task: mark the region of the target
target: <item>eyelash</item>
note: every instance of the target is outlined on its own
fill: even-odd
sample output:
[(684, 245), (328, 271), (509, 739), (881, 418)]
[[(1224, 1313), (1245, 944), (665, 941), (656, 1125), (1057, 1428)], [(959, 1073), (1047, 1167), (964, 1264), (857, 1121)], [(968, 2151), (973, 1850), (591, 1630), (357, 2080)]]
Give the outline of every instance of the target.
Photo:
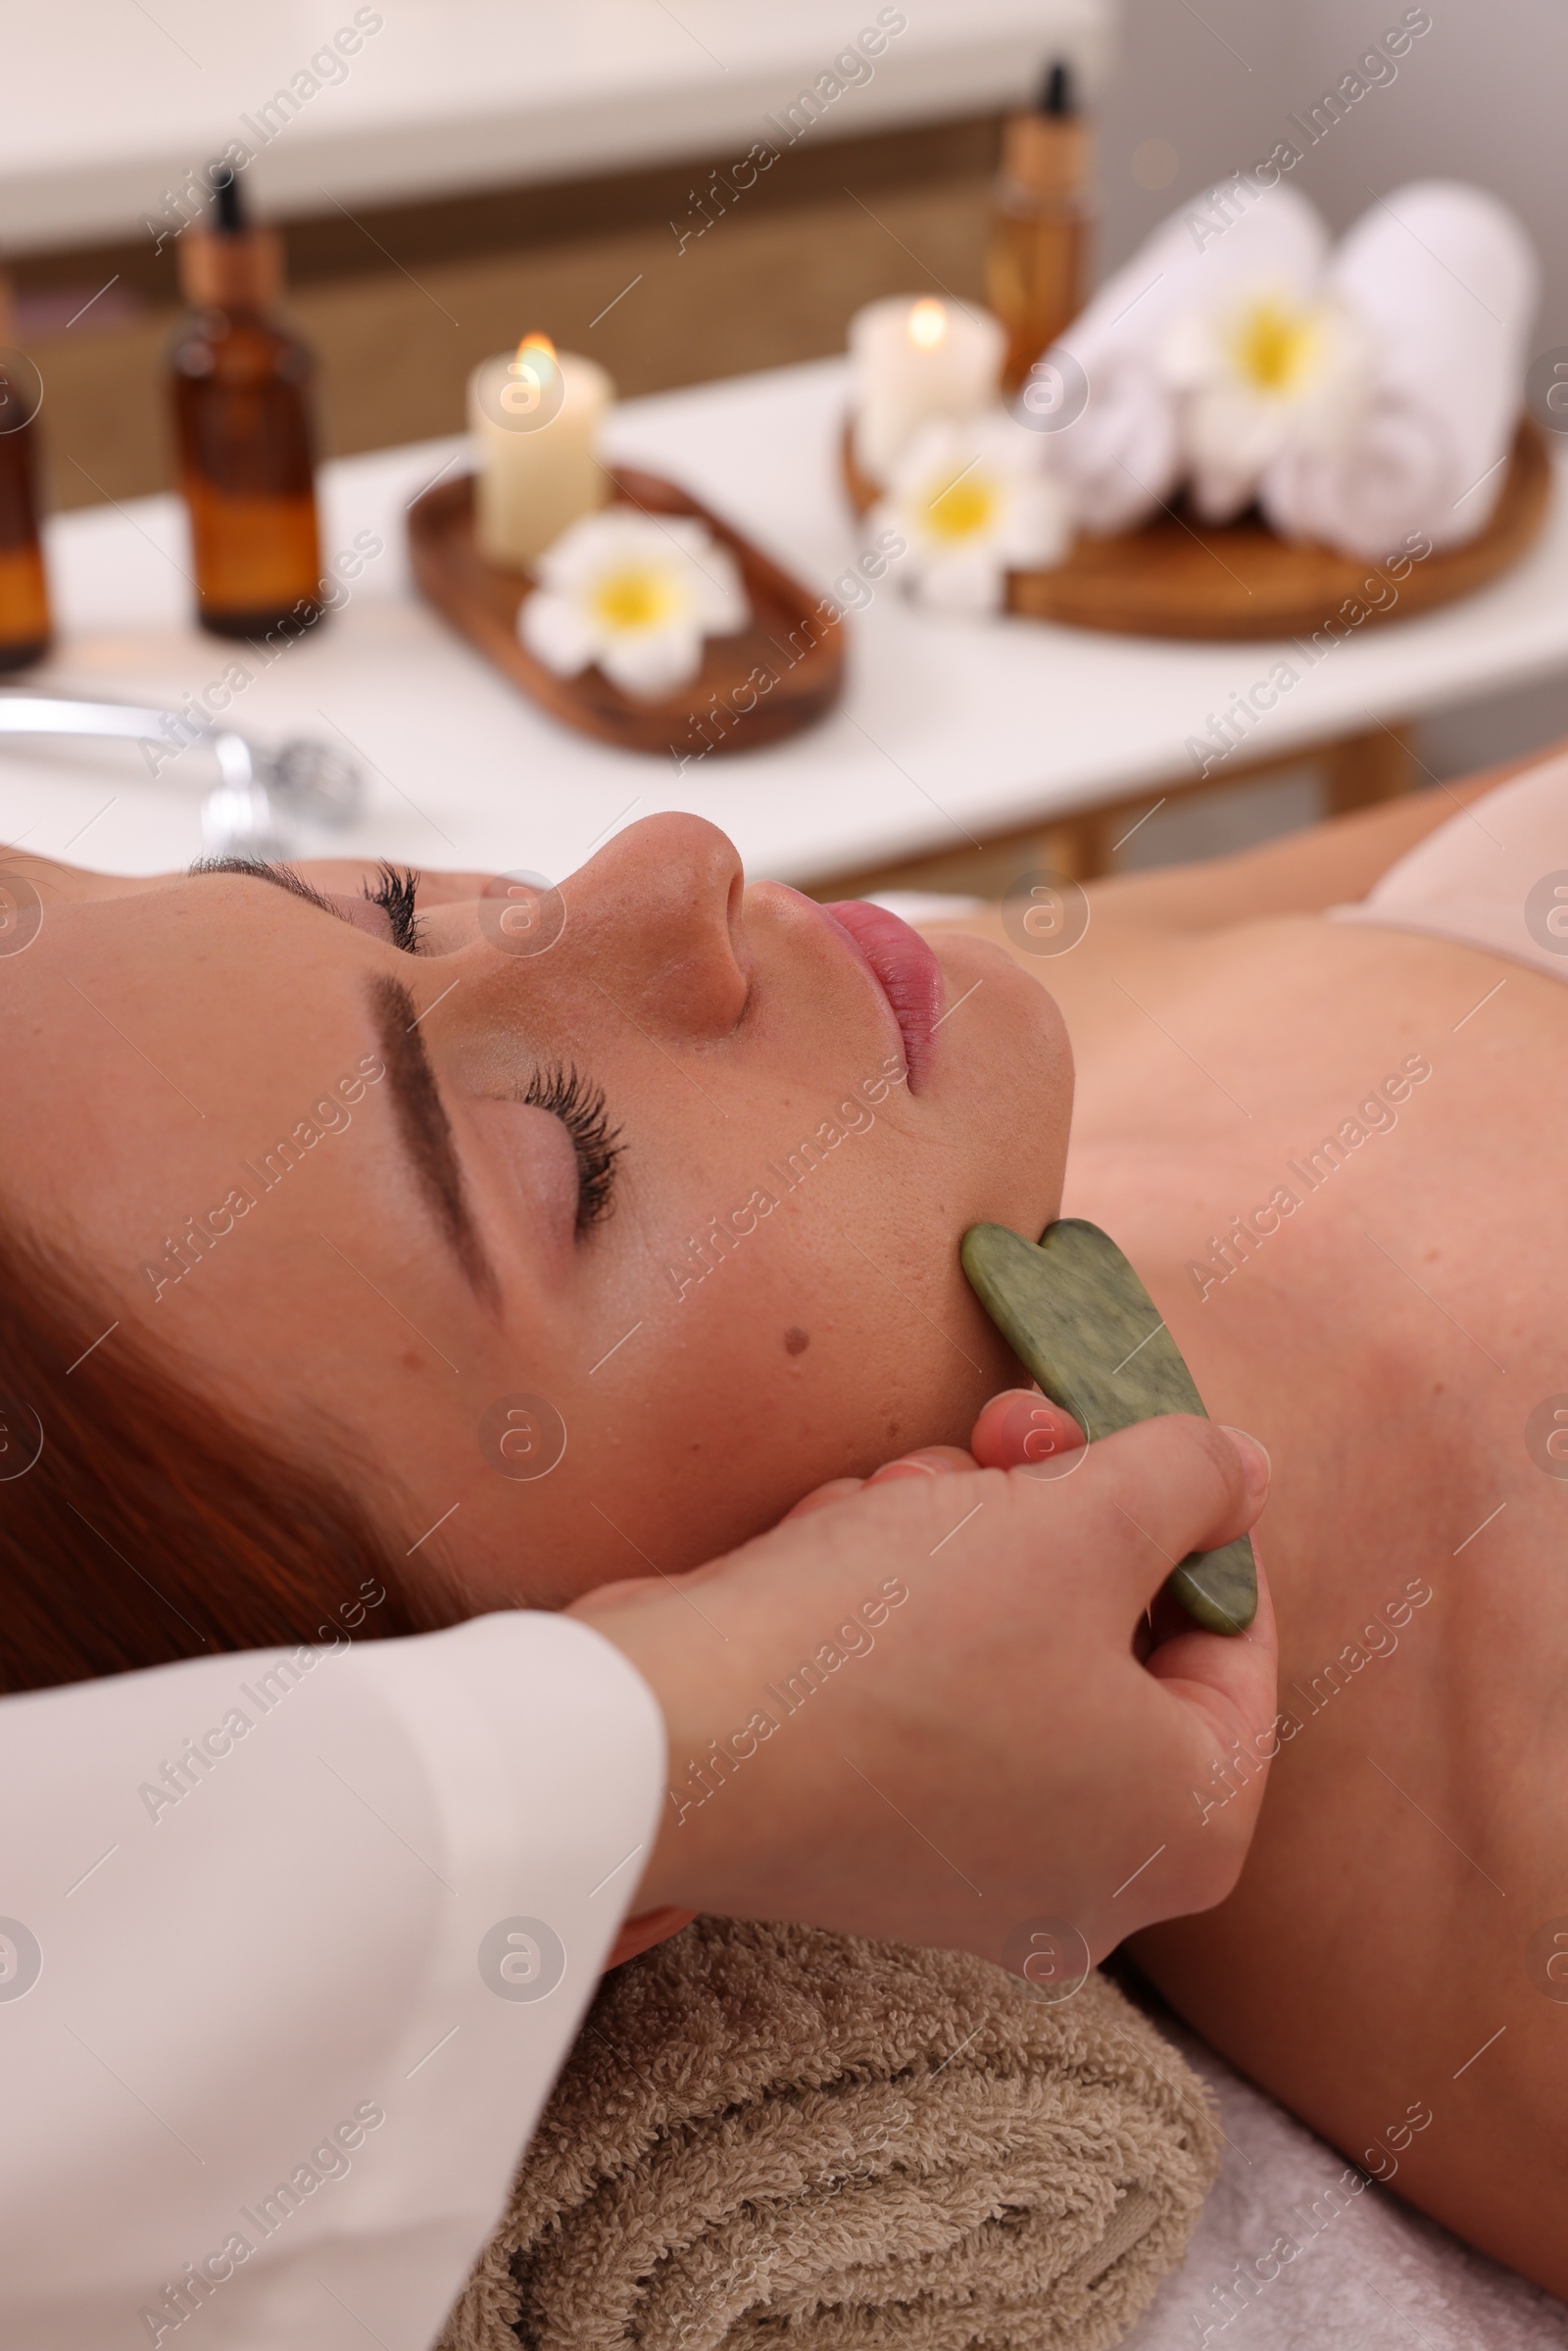
[[(521, 1098), (526, 1105), (540, 1107), (561, 1119), (571, 1141), (578, 1165), (578, 1205), (575, 1223), (579, 1237), (605, 1218), (612, 1208), (617, 1163), (622, 1149), (617, 1140), (619, 1130), (610, 1127), (605, 1094), (571, 1067), (556, 1064), (535, 1071)], [(365, 897), (386, 913), (392, 944), (405, 954), (420, 953), (422, 926), (415, 906), (420, 876), (413, 869), (381, 862), (375, 887), (365, 885)]]
[(421, 953), (422, 923), (416, 909), (416, 893), (421, 876), (412, 868), (395, 866), (383, 860), (378, 867), (378, 880), (373, 888), (368, 883), (363, 886), (363, 894), (368, 901), (380, 908), (387, 917), (392, 944), (402, 952), (414, 955)]
[(576, 1229), (579, 1237), (607, 1216), (612, 1208), (617, 1163), (623, 1148), (617, 1141), (619, 1130), (610, 1127), (605, 1094), (571, 1067), (555, 1064), (535, 1071), (520, 1099), (526, 1105), (541, 1107), (561, 1119), (570, 1138), (577, 1158), (579, 1182)]

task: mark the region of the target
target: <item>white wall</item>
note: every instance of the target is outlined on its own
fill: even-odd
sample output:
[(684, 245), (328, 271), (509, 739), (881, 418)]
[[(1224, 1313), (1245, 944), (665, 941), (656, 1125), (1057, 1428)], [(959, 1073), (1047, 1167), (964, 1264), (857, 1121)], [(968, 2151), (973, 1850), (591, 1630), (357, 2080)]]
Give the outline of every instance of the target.
[[(1348, 227), (1374, 198), (1416, 176), (1454, 175), (1485, 185), (1515, 207), (1536, 242), (1544, 266), (1544, 295), (1532, 349), (1568, 345), (1568, 15), (1557, 0), (1423, 0), (1433, 24), (1398, 63), (1397, 78), (1369, 92), (1304, 158), (1292, 179), (1318, 205), (1336, 233)], [(1287, 131), (1285, 116), (1298, 114), (1348, 72), (1371, 40), (1398, 22), (1406, 0), (1124, 0), (1119, 68), (1104, 95), (1100, 118), (1101, 270), (1116, 266), (1181, 198), (1265, 154)], [(1426, 727), (1423, 758), (1443, 776), (1568, 733), (1567, 680), (1438, 718)], [(1164, 141), (1180, 159), (1166, 187), (1140, 187), (1134, 170), (1148, 177), (1155, 141)]]

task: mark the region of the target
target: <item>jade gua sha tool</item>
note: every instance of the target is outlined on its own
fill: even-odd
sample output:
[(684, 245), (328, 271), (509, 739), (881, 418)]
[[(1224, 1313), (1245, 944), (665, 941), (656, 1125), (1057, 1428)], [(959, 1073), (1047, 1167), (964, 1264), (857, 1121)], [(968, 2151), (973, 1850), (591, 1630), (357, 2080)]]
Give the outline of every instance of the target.
[[(1064, 1219), (1048, 1226), (1037, 1246), (995, 1224), (975, 1225), (964, 1234), (959, 1254), (964, 1272), (983, 1308), (1047, 1396), (1072, 1414), (1092, 1442), (1144, 1419), (1174, 1412), (1207, 1416), (1196, 1385), (1147, 1291), (1128, 1259), (1103, 1231), (1083, 1219)], [(1232, 1636), (1250, 1625), (1256, 1606), (1255, 1568), (1250, 1539), (1244, 1535), (1216, 1551), (1190, 1553), (1169, 1575), (1166, 1587), (1200, 1626)]]

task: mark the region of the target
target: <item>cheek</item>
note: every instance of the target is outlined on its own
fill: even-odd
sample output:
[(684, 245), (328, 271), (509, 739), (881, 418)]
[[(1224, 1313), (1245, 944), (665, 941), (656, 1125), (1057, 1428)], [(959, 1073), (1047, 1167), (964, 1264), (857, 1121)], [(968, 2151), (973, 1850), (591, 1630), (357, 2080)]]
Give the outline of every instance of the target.
[[(823, 1266), (816, 1248), (779, 1247), (772, 1264), (751, 1281), (731, 1267), (727, 1295), (692, 1308), (685, 1344), (665, 1353), (635, 1412), (621, 1422), (623, 1443), (599, 1452), (593, 1496), (662, 1568), (677, 1571), (698, 1565), (775, 1524), (808, 1490), (839, 1475), (863, 1476), (918, 1440), (957, 1439), (966, 1434), (978, 1396), (953, 1395), (973, 1376), (959, 1355), (941, 1361), (912, 1339), (910, 1324), (927, 1329), (869, 1272), (863, 1281)], [(618, 1553), (611, 1574), (627, 1572)]]
[[(677, 1300), (668, 1282), (658, 1305), (627, 1305), (628, 1326), (644, 1308), (643, 1329), (593, 1380), (592, 1436), (576, 1457), (580, 1503), (591, 1539), (605, 1511), (664, 1570), (690, 1568), (775, 1523), (809, 1488), (841, 1474), (864, 1475), (913, 1444), (964, 1443), (981, 1401), (1017, 1373), (963, 1284), (956, 1252), (965, 1218), (931, 1176), (946, 1154), (902, 1103), (892, 1104), (867, 1134), (847, 1137), (790, 1188), (781, 1157), (777, 1205)], [(604, 1574), (627, 1573), (623, 1546), (611, 1546)], [(580, 1553), (571, 1572), (596, 1582)]]
[[(752, 1100), (727, 1093), (728, 1121), (681, 1152), (657, 1145), (691, 1125), (684, 1102), (631, 1102), (624, 1083), (612, 1094), (638, 1146), (621, 1205), (594, 1242), (594, 1295), (565, 1409), (572, 1437), (563, 1467), (529, 1495), (530, 1558), (564, 1598), (615, 1577), (695, 1567), (776, 1522), (808, 1489), (842, 1474), (864, 1475), (911, 1445), (966, 1443), (979, 1406), (1019, 1372), (964, 1283), (956, 1251), (966, 1226), (989, 1218), (1034, 1234), (1058, 1211), (1071, 1096), (1071, 1062), (1057, 1007), (1031, 977), (978, 941), (942, 942), (951, 1004), (980, 979), (980, 991), (942, 1032), (954, 1042), (918, 1099), (894, 1087), (862, 1132), (849, 1134), (799, 1174), (797, 1146), (844, 1096), (837, 1076), (769, 1080)], [(706, 1242), (709, 1272), (686, 1249), (717, 1215), (744, 1227), (727, 1249)], [(763, 1187), (779, 1203), (754, 1221), (745, 1204)], [(587, 1366), (635, 1326), (635, 1333), (588, 1377)]]

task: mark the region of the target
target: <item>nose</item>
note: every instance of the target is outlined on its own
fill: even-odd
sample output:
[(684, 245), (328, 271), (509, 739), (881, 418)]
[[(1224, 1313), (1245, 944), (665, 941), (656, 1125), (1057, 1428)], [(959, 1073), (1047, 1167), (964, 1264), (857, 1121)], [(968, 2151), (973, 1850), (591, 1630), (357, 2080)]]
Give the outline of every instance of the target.
[(742, 915), (744, 877), (740, 857), (723, 832), (700, 817), (669, 812), (632, 824), (561, 887), (567, 910), (566, 941), (576, 950), (572, 959), (616, 1003), (654, 1032), (695, 1042), (729, 1034), (741, 1016), (752, 982)]

